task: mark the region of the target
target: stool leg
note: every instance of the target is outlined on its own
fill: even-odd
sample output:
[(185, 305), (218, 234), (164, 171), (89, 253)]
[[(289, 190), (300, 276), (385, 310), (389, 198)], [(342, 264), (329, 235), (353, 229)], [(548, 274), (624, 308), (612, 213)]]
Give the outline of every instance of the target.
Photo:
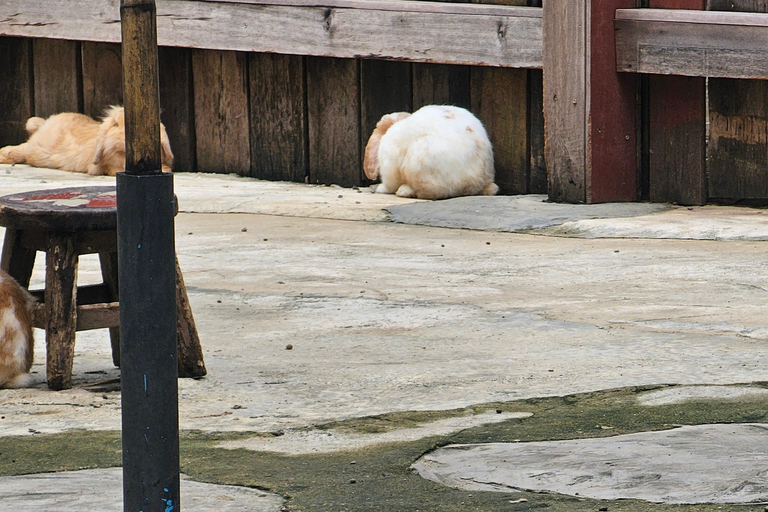
[(77, 289), (76, 284), (76, 276), (78, 264), (78, 255), (75, 250), (73, 238), (67, 235), (53, 234), (49, 238), (46, 256), (46, 272), (45, 305), (48, 316), (48, 324), (46, 330), (47, 354), (47, 380), (49, 388), (55, 390), (70, 389), (71, 381), (74, 353), (77, 315), (76, 300)]
[(178, 260), (176, 258), (176, 288), (178, 347), (177, 352), (179, 377), (199, 378), (206, 375), (207, 371), (204, 363), (202, 349), (193, 316)]
[(33, 270), (36, 255), (36, 251), (21, 247), (21, 238), (24, 232), (11, 228), (7, 228), (5, 234), (2, 255), (0, 259), (0, 268), (10, 275), (24, 288), (28, 288)]
[[(109, 298), (111, 302), (119, 302), (119, 296), (118, 267), (117, 255), (117, 251), (99, 252), (100, 263), (103, 281), (107, 286), (109, 290)], [(113, 362), (116, 367), (120, 367), (120, 341), (119, 326), (109, 328), (112, 351), (112, 356)]]

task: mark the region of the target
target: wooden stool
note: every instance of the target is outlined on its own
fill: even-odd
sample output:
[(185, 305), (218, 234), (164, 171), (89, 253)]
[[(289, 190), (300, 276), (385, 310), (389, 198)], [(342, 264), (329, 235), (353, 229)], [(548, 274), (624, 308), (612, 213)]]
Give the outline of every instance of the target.
[[(6, 228), (0, 268), (9, 273), (22, 286), (28, 289), (37, 251), (46, 252), (45, 289), (31, 292), (39, 301), (33, 313), (34, 326), (46, 330), (47, 360), (47, 382), (50, 389), (70, 389), (76, 331), (103, 328), (110, 328), (113, 363), (120, 366), (116, 196), (115, 187), (79, 187), (27, 192), (0, 197), (0, 225)], [(179, 376), (197, 378), (206, 375), (202, 351), (180, 268), (176, 259), (176, 288), (178, 328), (178, 362)], [(103, 283), (97, 285), (77, 286), (78, 259), (81, 254), (99, 253)]]

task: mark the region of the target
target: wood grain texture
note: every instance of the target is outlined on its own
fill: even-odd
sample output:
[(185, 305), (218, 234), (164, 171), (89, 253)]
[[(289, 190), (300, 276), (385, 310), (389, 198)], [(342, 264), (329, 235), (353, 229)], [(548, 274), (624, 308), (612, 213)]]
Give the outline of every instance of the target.
[(197, 145), (197, 168), (200, 172), (249, 174), (251, 165), (250, 158), (247, 56), (239, 52), (195, 50), (193, 56), (195, 129)]
[(99, 118), (110, 105), (123, 105), (122, 80), (122, 60), (120, 44), (90, 42), (85, 41), (81, 43), (83, 87), (83, 113), (95, 118)]
[(182, 273), (179, 265), (178, 258), (176, 258), (176, 294), (177, 316), (177, 341), (178, 375), (182, 378), (201, 378), (207, 374), (203, 353)]
[(28, 288), (33, 270), (36, 257), (36, 251), (27, 248), (22, 245), (21, 240), (24, 232), (6, 226), (1, 258), (0, 256), (0, 269), (6, 272), (18, 282), (23, 288)]
[(80, 43), (73, 41), (46, 39), (32, 39), (33, 51), (34, 75), (34, 93), (35, 115), (44, 118), (62, 112), (82, 112), (83, 104)]
[[(100, 266), (103, 282), (106, 286), (108, 291), (108, 302), (117, 302), (119, 305), (119, 282), (118, 259), (115, 244), (115, 250), (103, 251), (99, 253)], [(109, 328), (113, 364), (118, 368), (120, 365), (120, 342), (119, 319), (119, 308), (118, 311), (118, 325)]]
[[(159, 0), (157, 4), (159, 45), (169, 46), (323, 56), (380, 58), (426, 62), (541, 68), (541, 10), (536, 8), (479, 5), (397, 1), (389, 2), (349, 1), (340, 3), (295, 2), (261, 3), (178, 0)], [(113, 42), (120, 42), (119, 13), (115, 0), (72, 0), (68, 2), (51, 2), (44, 0), (4, 0), (0, 5), (0, 35), (5, 35)]]
[[(362, 60), (360, 64), (361, 72), (361, 125), (360, 140), (361, 152), (360, 169), (362, 170), (362, 158), (364, 149), (371, 134), (376, 125), (383, 115), (395, 112), (413, 112), (412, 93), (412, 67), (410, 63), (399, 62), (368, 60)], [(361, 183), (369, 183), (362, 171), (359, 179)]]
[(250, 91), (250, 117), (251, 161), (250, 175), (260, 179), (304, 182), (307, 176), (308, 162), (307, 148), (308, 144), (304, 67), (304, 57), (298, 56), (253, 53), (249, 55)]
[(499, 186), (501, 194), (528, 194), (529, 161), (528, 144), (529, 139), (527, 110), (528, 102), (528, 71), (497, 68), (472, 68), (471, 79), (472, 111), (484, 125), (494, 149), (495, 183)]
[(19, 144), (27, 139), (25, 128), (26, 120), (33, 115), (34, 110), (33, 101), (32, 69), (31, 56), (31, 41), (23, 39), (4, 37), (0, 37), (0, 113), (0, 147)]
[[(761, 199), (768, 198), (768, 83), (760, 80), (738, 80), (723, 78), (709, 80), (709, 100), (710, 142), (708, 148), (708, 193), (711, 198), (724, 200)], [(768, 2), (761, 0), (731, 0), (727, 2), (720, 0), (709, 0), (707, 9), (714, 10), (768, 12)], [(765, 55), (765, 39), (763, 44), (760, 54)], [(762, 72), (768, 75), (764, 67)]]
[(705, 124), (704, 116), (705, 100), (704, 80), (700, 78), (682, 77), (665, 77), (651, 76), (650, 81), (650, 122), (649, 199), (655, 202), (673, 202), (686, 205), (698, 205), (706, 203), (705, 162), (704, 158)]
[(539, 70), (529, 70), (529, 150), (530, 154), (529, 173), (529, 187), (528, 192), (532, 194), (547, 194), (547, 170), (545, 158), (545, 142), (543, 100), (543, 72)]
[(139, 3), (122, 3), (122, 65), (125, 129), (125, 173), (138, 175), (157, 174), (161, 172), (160, 113), (159, 92), (158, 59), (155, 4), (152, 0)]
[(591, 19), (589, 25), (589, 63), (587, 119), (587, 202), (594, 203), (621, 201), (636, 201), (638, 193), (637, 168), (636, 118), (637, 114), (636, 103), (638, 80), (636, 76), (617, 73), (615, 60), (614, 13), (617, 8), (635, 6), (635, 0), (591, 1)]
[(435, 104), (453, 105), (469, 109), (471, 105), (470, 96), (470, 66), (436, 64), (427, 64), (413, 63), (413, 109), (416, 110), (426, 105)]
[[(649, 81), (649, 150), (649, 197), (651, 201), (698, 205), (706, 203), (705, 142), (705, 81), (700, 78), (650, 76)], [(673, 8), (704, 9), (704, 0), (651, 0), (651, 8)]]
[(70, 389), (74, 355), (77, 320), (77, 308), (76, 304), (77, 292), (76, 282), (78, 263), (78, 255), (74, 248), (73, 239), (69, 234), (50, 234), (46, 258), (45, 301), (48, 323), (46, 328), (47, 372), (48, 387), (53, 390)]
[(617, 10), (615, 23), (616, 37), (617, 67), (619, 71), (706, 77), (755, 78), (768, 78), (768, 57), (764, 50), (768, 41), (768, 14), (748, 14), (695, 11), (673, 11), (668, 14), (664, 10), (640, 9)]
[(196, 168), (196, 155), (194, 105), (191, 50), (184, 48), (162, 47), (158, 49), (161, 120), (166, 128), (174, 158), (173, 172), (193, 172)]
[(613, 26), (615, 8), (635, 6), (635, 0), (605, 0), (600, 2), (588, 0), (553, 0), (544, 6), (544, 61), (546, 72), (544, 76), (545, 156), (549, 172), (549, 198), (555, 201), (582, 202), (633, 201), (637, 196), (635, 124), (636, 117), (635, 96), (636, 92), (635, 77), (621, 76), (616, 73)]
[(347, 187), (360, 185), (361, 162), (360, 133), (360, 86), (358, 61), (351, 59), (307, 58), (307, 79), (309, 146), (309, 183), (334, 184)]
[(578, 203), (587, 201), (587, 178), (586, 174), (587, 160), (587, 99), (588, 89), (586, 52), (588, 51), (585, 29), (587, 25), (587, 0), (549, 0), (543, 12), (543, 32), (544, 42), (543, 55), (544, 69), (548, 70), (544, 77), (545, 153), (548, 170), (548, 195), (552, 201)]
[[(471, 100), (472, 110), (485, 126), (494, 149), (495, 179), (501, 194), (524, 194), (529, 192), (529, 142), (530, 138), (528, 110), (529, 100), (529, 73), (525, 70), (502, 69), (474, 66), (471, 70)], [(528, 4), (528, 0), (473, 0), (474, 3), (524, 6)]]

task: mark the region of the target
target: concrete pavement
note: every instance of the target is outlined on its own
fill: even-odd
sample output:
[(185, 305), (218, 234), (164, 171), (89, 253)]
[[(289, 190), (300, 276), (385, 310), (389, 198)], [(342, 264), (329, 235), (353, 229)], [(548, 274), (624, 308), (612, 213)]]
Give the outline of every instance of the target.
[[(265, 182), (229, 176), (179, 174), (175, 178), (181, 213), (176, 217), (177, 249), (204, 349), (209, 375), (203, 380), (180, 380), (180, 428), (212, 436), (209, 448), (217, 453), (264, 452), (295, 454), (335, 453), (446, 436), (487, 425), (532, 421), (543, 415), (533, 407), (510, 411), (499, 405), (468, 413), (475, 406), (634, 387), (673, 384), (732, 385), (766, 381), (768, 350), (765, 312), (768, 224), (764, 210), (729, 207), (684, 208), (667, 205), (557, 205), (544, 202), (542, 196), (467, 198), (436, 202), (413, 201), (351, 189)], [(111, 365), (107, 332), (95, 331), (78, 334), (73, 390), (53, 393), (44, 386), (44, 334), (38, 331), (35, 370), (39, 383), (34, 389), (2, 391), (1, 443), (18, 443), (80, 429), (108, 436), (119, 430), (119, 393), (108, 382), (120, 375)], [(113, 183), (111, 178), (80, 176), (22, 166), (0, 166), (0, 192)], [(371, 432), (349, 434), (342, 426), (375, 415), (422, 413), (423, 418)], [(80, 281), (99, 280), (97, 260), (82, 257)], [(241, 483), (241, 475), (224, 473), (204, 478), (231, 484)], [(739, 403), (714, 391), (696, 400)], [(765, 415), (765, 398), (748, 399)], [(281, 498), (264, 509), (294, 506)], [(32, 284), (42, 283), (42, 266), (37, 265)], [(76, 504), (53, 507), (45, 510), (79, 510)], [(18, 474), (4, 465), (0, 454), (0, 474)], [(342, 510), (306, 505), (301, 510)], [(286, 495), (278, 483), (273, 490)]]

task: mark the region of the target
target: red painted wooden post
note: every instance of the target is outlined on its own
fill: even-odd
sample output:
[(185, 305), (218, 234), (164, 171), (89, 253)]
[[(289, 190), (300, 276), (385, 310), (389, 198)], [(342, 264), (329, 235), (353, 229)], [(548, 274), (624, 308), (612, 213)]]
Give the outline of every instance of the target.
[[(649, 79), (649, 155), (649, 197), (651, 201), (696, 205), (705, 204), (707, 197), (705, 154), (706, 83), (704, 78), (692, 77), (651, 75)], [(705, 10), (705, 0), (649, 0), (649, 8), (659, 8)]]
[(545, 152), (548, 169), (549, 197), (555, 201), (595, 203), (613, 201), (632, 201), (637, 199), (636, 101), (637, 77), (616, 73), (614, 33), (614, 17), (616, 8), (635, 8), (635, 0), (549, 0), (544, 3), (544, 60)]

